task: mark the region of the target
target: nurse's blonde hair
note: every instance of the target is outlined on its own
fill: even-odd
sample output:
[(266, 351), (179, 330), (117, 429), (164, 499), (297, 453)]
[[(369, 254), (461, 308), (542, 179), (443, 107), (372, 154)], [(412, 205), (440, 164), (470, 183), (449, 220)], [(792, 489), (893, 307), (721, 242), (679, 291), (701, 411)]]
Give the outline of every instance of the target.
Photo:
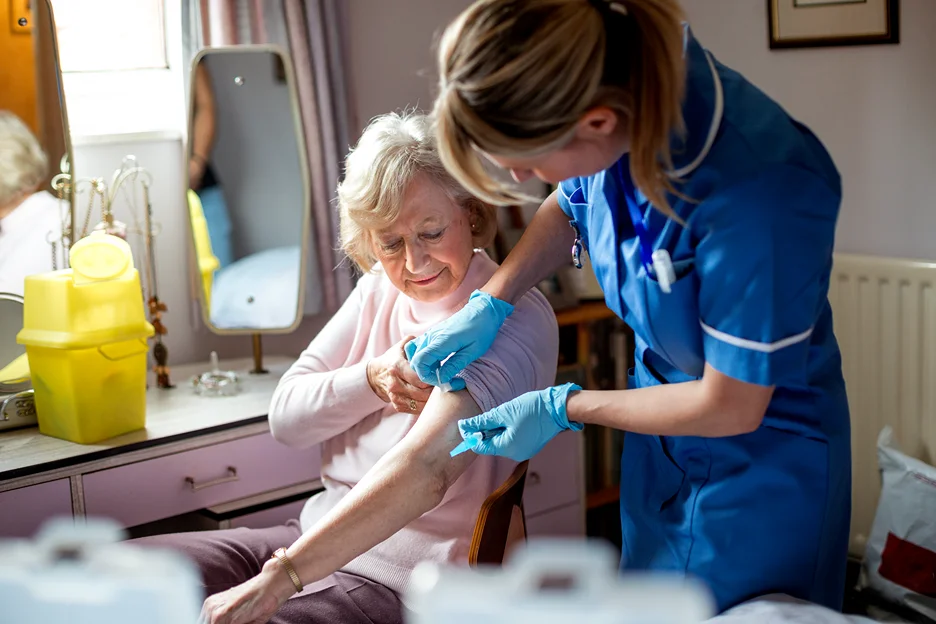
[(438, 151), (432, 124), (425, 114), (410, 111), (402, 113), (389, 113), (374, 118), (364, 131), (357, 144), (346, 157), (344, 180), (338, 185), (339, 239), (342, 250), (364, 272), (370, 271), (378, 261), (374, 253), (374, 233), (391, 225), (399, 217), (407, 190), (414, 180), (423, 175), (434, 183), (454, 202), (468, 212), (474, 248), (483, 248), (491, 245), (497, 230), (495, 207), (478, 200), (453, 178), (443, 165)]
[(439, 53), (440, 90), (434, 108), (440, 154), (446, 167), (463, 186), (485, 201), (498, 205), (516, 204), (531, 199), (513, 187), (494, 178), (482, 164), (478, 150), (500, 157), (533, 157), (561, 147), (573, 137), (578, 122), (588, 110), (602, 105), (613, 110), (627, 129), (630, 141), (630, 170), (635, 183), (658, 210), (673, 215), (665, 194), (673, 191), (671, 138), (685, 129), (681, 110), (685, 80), (683, 13), (677, 0), (496, 0), (477, 0), (447, 27), (441, 39)]

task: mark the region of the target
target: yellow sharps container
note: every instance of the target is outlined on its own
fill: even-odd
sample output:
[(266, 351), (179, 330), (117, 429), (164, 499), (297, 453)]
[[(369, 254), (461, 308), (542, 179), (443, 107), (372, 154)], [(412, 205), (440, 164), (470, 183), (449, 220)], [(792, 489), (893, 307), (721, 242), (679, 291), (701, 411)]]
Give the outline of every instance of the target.
[(146, 321), (138, 271), (134, 267), (130, 247), (123, 239), (100, 232), (95, 232), (74, 244), (70, 252), (70, 269), (29, 276), (25, 279), (24, 326), (16, 338), (19, 343), (25, 345), (34, 392), (39, 429), (43, 434), (83, 444), (89, 444), (145, 427), (145, 403), (148, 338), (154, 334), (154, 327)]

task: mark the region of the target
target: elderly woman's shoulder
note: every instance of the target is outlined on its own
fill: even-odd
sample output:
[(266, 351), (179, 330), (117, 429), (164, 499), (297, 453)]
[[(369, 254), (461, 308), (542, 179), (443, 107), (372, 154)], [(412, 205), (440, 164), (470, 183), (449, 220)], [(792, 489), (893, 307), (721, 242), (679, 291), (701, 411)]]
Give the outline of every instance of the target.
[(530, 324), (541, 328), (558, 327), (554, 310), (544, 295), (538, 289), (534, 288), (525, 293), (515, 306), (514, 311), (508, 319), (513, 319), (514, 323)]

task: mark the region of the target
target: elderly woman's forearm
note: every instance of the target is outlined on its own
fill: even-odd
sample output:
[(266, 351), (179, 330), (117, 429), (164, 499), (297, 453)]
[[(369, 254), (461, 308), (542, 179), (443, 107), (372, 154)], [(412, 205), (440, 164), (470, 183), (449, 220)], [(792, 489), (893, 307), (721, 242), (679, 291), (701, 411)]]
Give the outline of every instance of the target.
[(453, 458), (448, 453), (462, 440), (456, 425), (458, 419), (477, 415), (481, 411), (467, 392), (443, 393), (437, 390), (413, 428), (402, 441), (382, 457), (329, 513), (300, 537), (287, 551), (303, 583), (307, 584), (325, 577), (391, 536), (411, 522), (440, 504), (449, 488), (468, 468), (475, 459), (474, 453), (464, 453)]
[(320, 580), (393, 535), (409, 523), (435, 507), (442, 501), (448, 486), (446, 475), (430, 462), (423, 461), (407, 449), (393, 449), (380, 460), (336, 507), (288, 548), (287, 552), (302, 582), (306, 584)]

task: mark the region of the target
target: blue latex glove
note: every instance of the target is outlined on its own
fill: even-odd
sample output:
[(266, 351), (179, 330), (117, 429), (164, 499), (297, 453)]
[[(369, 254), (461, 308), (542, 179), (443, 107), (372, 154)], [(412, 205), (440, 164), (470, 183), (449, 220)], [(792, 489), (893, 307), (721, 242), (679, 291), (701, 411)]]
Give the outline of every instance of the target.
[(478, 432), (489, 432), (498, 428), (504, 430), (479, 441), (473, 450), (476, 454), (504, 456), (517, 461), (525, 461), (538, 453), (551, 439), (564, 430), (582, 431), (582, 423), (568, 421), (566, 410), (567, 396), (572, 392), (581, 390), (581, 386), (571, 383), (563, 385), (527, 393), (478, 416), (458, 421), (458, 427), (463, 438)]
[(469, 364), (486, 353), (491, 346), (500, 328), (514, 309), (512, 305), (483, 292), (475, 290), (463, 308), (422, 335), (405, 345), (405, 351), (413, 369), (423, 382), (434, 385), (448, 383)]

